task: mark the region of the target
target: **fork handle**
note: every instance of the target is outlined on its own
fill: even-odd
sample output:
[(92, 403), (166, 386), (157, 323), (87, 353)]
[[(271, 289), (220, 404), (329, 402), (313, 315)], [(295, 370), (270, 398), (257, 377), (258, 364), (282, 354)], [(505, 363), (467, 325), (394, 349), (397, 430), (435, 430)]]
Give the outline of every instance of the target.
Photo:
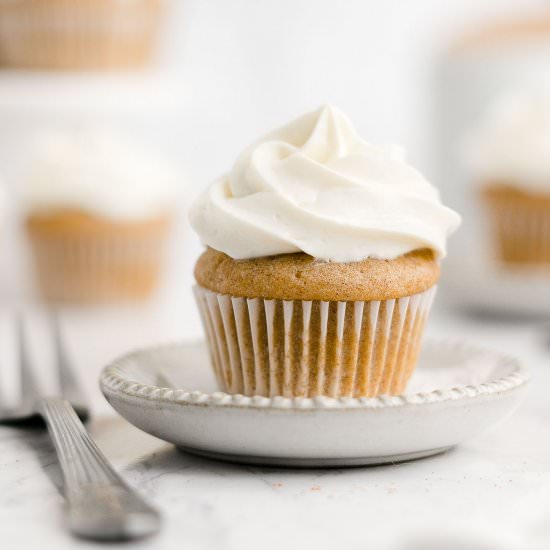
[(160, 514), (148, 504), (122, 480), (110, 465), (80, 420), (69, 402), (60, 398), (45, 398), (40, 401), (40, 411), (47, 424), (49, 432), (54, 444), (63, 474), (69, 524), (71, 530), (75, 535), (90, 539), (105, 540), (135, 539), (150, 535), (158, 531), (160, 527)]

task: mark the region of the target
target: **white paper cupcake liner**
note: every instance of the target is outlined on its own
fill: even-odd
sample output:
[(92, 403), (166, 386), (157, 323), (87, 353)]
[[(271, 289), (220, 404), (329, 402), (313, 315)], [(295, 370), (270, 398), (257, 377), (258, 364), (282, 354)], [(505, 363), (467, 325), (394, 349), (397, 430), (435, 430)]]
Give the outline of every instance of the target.
[(402, 392), (414, 369), (424, 325), (436, 291), (435, 287), (415, 295), (392, 300), (363, 302), (293, 301), (235, 297), (224, 295), (196, 286), (195, 293), (209, 344), (211, 360), (220, 389), (231, 394), (296, 397), (311, 397), (322, 395), (333, 397), (370, 397), (383, 394), (397, 395)]
[(31, 240), (38, 282), (42, 296), (49, 301), (86, 303), (137, 299), (147, 297), (156, 287), (164, 257), (164, 235), (154, 235), (148, 238), (143, 236), (133, 238), (112, 236), (85, 238), (67, 236), (61, 237), (33, 236)]

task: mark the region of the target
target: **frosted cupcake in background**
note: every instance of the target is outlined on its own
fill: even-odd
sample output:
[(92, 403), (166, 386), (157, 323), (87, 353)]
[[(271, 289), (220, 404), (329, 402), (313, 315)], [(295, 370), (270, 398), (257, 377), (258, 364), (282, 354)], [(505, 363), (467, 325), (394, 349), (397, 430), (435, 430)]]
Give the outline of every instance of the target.
[(509, 265), (550, 265), (550, 96), (524, 96), (516, 95), (498, 99), (468, 142), (468, 157), (478, 183), (481, 196), (489, 214), (497, 258)]
[(146, 149), (110, 131), (95, 129), (46, 133), (35, 141), (23, 187), (27, 232), (31, 242), (38, 282), (44, 299), (53, 301), (76, 302), (97, 302), (144, 298), (150, 295), (157, 284), (164, 260), (164, 249), (177, 199), (176, 175), (172, 166)]
[(152, 55), (161, 24), (164, 0), (0, 0), (0, 63), (11, 67), (53, 69), (112, 69), (144, 66)]
[(190, 213), (191, 223), (208, 248), (195, 265), (196, 295), (210, 346), (211, 358), (219, 385), (225, 392), (267, 396), (310, 397), (318, 395), (360, 397), (402, 393), (415, 367), (424, 325), (432, 302), (439, 273), (439, 259), (444, 256), (447, 235), (458, 226), (459, 216), (441, 204), (436, 189), (405, 161), (402, 150), (371, 145), (359, 138), (346, 116), (334, 107), (325, 106), (296, 120), (256, 142), (239, 157), (231, 172), (213, 183), (195, 203)]

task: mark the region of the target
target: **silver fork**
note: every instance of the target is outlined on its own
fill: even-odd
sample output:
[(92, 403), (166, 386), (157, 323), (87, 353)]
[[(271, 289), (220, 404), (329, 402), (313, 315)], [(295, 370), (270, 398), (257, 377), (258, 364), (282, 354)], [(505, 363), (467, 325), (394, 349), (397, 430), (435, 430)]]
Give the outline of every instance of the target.
[(0, 410), (0, 421), (11, 421), (24, 420), (36, 415), (42, 416), (46, 423), (57, 454), (63, 475), (69, 527), (72, 533), (78, 536), (99, 541), (134, 539), (151, 535), (160, 529), (160, 515), (133, 490), (122, 479), (114, 470), (84, 427), (76, 411), (84, 418), (89, 415), (84, 395), (70, 366), (62, 339), (58, 317), (54, 314), (51, 319), (56, 353), (57, 373), (60, 395), (49, 396), (42, 392), (30, 364), (24, 325), (22, 317), (17, 318), (17, 335), (19, 343), (19, 358), (21, 374), (21, 398), (18, 405), (8, 410)]

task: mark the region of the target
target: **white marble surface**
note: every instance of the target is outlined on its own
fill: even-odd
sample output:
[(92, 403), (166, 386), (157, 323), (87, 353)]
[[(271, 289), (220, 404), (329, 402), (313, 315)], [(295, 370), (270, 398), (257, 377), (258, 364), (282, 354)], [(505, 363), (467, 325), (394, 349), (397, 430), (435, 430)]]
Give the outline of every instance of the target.
[[(123, 476), (162, 510), (165, 525), (160, 535), (131, 547), (149, 549), (245, 550), (251, 548), (317, 548), (433, 550), (437, 549), (548, 548), (550, 541), (550, 401), (547, 396), (550, 383), (550, 326), (546, 343), (543, 326), (534, 322), (501, 322), (436, 315), (431, 319), (430, 334), (464, 338), (521, 356), (535, 374), (527, 400), (517, 413), (494, 429), (444, 455), (415, 462), (383, 467), (324, 470), (290, 470), (225, 464), (182, 454), (167, 444), (137, 430), (113, 413), (97, 390), (96, 377), (103, 363), (131, 346), (201, 334), (198, 322), (187, 296), (167, 306), (120, 310), (70, 311), (64, 314), (68, 345), (92, 396), (95, 415), (90, 427), (99, 444)], [(49, 547), (59, 550), (91, 547), (95, 545), (75, 540), (64, 530), (60, 474), (46, 433), (0, 426), (0, 547), (8, 549)], [(31, 318), (36, 364), (47, 383), (49, 368), (46, 337), (39, 316)], [(1, 341), (6, 343), (0, 353), (4, 388), (14, 387), (9, 327), (5, 317), (0, 320)]]

